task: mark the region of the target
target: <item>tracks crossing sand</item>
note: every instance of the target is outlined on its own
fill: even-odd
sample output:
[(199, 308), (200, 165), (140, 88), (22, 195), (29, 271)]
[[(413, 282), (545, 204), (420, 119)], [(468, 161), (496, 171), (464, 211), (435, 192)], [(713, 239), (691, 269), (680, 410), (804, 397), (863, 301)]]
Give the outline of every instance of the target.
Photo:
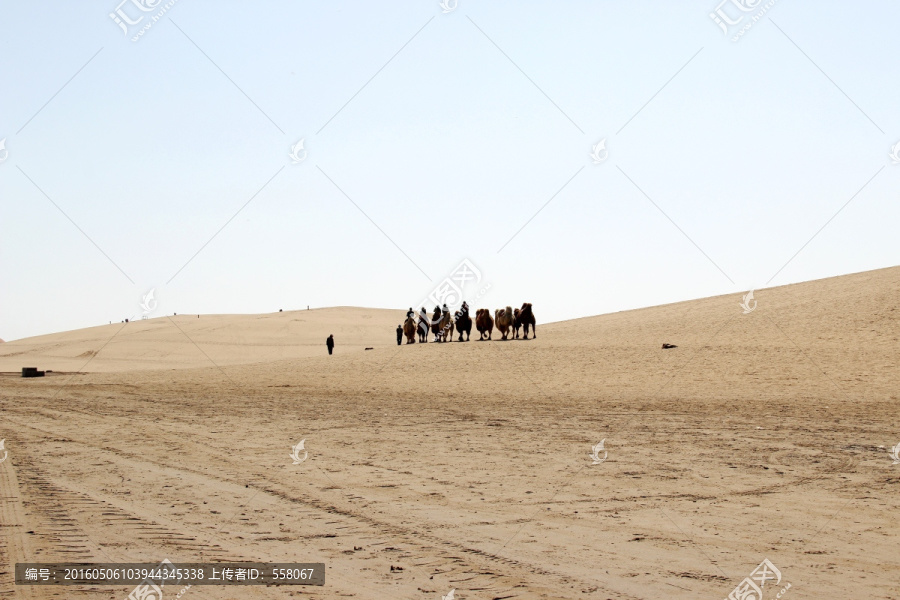
[[(743, 316), (735, 295), (553, 324), (542, 324), (538, 340), (390, 347), (399, 312), (349, 308), (267, 315), (185, 318), (180, 330), (162, 319), (134, 323), (114, 337), (114, 326), (6, 343), (0, 349), (0, 371), (24, 364), (85, 374), (0, 380), (0, 438), (5, 437), (10, 459), (0, 464), (0, 598), (125, 598), (130, 588), (13, 587), (12, 567), (16, 561), (258, 561), (326, 562), (326, 587), (192, 587), (183, 598), (439, 598), (455, 588), (457, 598), (723, 598), (765, 557), (779, 567), (792, 596), (900, 598), (898, 544), (900, 466), (892, 466), (887, 450), (898, 438), (898, 313), (894, 305), (900, 272), (897, 268), (755, 292), (759, 309)], [(309, 460), (293, 465), (289, 449), (305, 437)], [(610, 456), (592, 466), (589, 451), (603, 437)], [(334, 329), (339, 353), (322, 357), (324, 337)], [(661, 340), (674, 341), (678, 349), (660, 351)]]

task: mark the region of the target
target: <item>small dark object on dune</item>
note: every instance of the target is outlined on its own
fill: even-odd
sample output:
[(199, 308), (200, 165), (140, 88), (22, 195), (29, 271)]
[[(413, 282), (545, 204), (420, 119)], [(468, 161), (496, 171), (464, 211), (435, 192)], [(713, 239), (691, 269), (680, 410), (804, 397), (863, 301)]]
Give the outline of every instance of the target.
[(43, 377), (46, 373), (43, 371), (39, 371), (34, 367), (22, 367), (22, 377), (28, 378), (35, 377)]
[(375, 348), (372, 347), (366, 347), (365, 350), (371, 350)]
[(668, 349), (677, 348), (677, 346), (673, 344), (663, 343), (662, 345), (662, 349)]

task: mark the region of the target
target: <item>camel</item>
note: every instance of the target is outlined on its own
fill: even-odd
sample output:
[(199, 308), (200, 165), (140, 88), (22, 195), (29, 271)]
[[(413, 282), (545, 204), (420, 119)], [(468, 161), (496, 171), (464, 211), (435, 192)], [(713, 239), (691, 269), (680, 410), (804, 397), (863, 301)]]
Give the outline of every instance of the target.
[(520, 309), (516, 308), (513, 312), (514, 316), (513, 321), (513, 327), (515, 334), (515, 339), (519, 338), (520, 331), (522, 324), (520, 317)]
[(416, 323), (414, 317), (410, 316), (405, 320), (403, 327), (403, 331), (407, 339), (407, 344), (411, 344), (415, 343), (416, 329)]
[(499, 309), (495, 310), (495, 323), (499, 331), (502, 335), (502, 340), (507, 340), (508, 334), (512, 331), (513, 319), (514, 316), (511, 307), (508, 306), (504, 309)]
[(446, 342), (449, 336), (451, 342), (454, 331), (454, 325), (453, 320), (449, 311), (445, 311), (442, 315), (439, 324), (439, 336), (441, 342)]
[(434, 336), (434, 341), (436, 342), (440, 341), (440, 322), (442, 318), (442, 311), (440, 307), (436, 306), (431, 318), (430, 323), (431, 331)]
[(434, 335), (434, 342), (446, 342), (449, 335), (452, 340), (453, 329), (453, 322), (449, 310), (445, 311), (436, 306), (431, 321), (431, 330)]
[(532, 303), (524, 303), (519, 312), (519, 319), (523, 328), (523, 339), (528, 339), (529, 327), (532, 329), (532, 337), (536, 339), (536, 321), (532, 311)]
[(427, 343), (428, 334), (430, 321), (426, 311), (423, 306), (419, 314), (417, 333), (418, 331), (419, 342), (423, 343)]
[(484, 340), (485, 332), (487, 335), (487, 339), (491, 341), (491, 337), (494, 325), (494, 321), (490, 314), (489, 309), (478, 309), (476, 312), (476, 327), (480, 334), (479, 342)]
[(472, 320), (469, 314), (469, 308), (466, 302), (463, 302), (460, 311), (455, 313), (456, 321), (456, 328), (459, 334), (459, 338), (458, 341), (463, 342), (463, 334), (465, 331), (466, 337), (465, 341), (469, 341), (469, 338), (472, 326)]

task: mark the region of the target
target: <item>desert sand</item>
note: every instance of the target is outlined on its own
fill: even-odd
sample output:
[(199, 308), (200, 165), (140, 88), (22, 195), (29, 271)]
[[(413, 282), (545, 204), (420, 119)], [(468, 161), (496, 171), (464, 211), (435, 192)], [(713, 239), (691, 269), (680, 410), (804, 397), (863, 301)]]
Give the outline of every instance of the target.
[[(14, 587), (13, 564), (28, 561), (131, 562), (249, 561), (326, 562), (325, 587), (192, 587), (181, 598), (291, 598), (440, 599), (454, 589), (456, 599), (557, 598), (609, 599), (724, 598), (765, 558), (777, 566), (783, 579), (764, 588), (768, 600), (790, 584), (782, 598), (900, 598), (900, 464), (892, 464), (889, 449), (899, 443), (900, 267), (755, 291), (756, 309), (744, 315), (740, 293), (545, 325), (536, 304), (537, 339), (481, 342), (397, 346), (394, 331), (406, 308), (395, 311), (348, 307), (256, 315), (177, 315), (5, 342), (0, 348), (0, 417), (8, 458), (0, 464), (0, 598), (125, 598), (131, 587)], [(18, 378), (23, 366), (54, 370), (42, 379)], [(288, 454), (303, 439), (309, 459), (296, 466)], [(592, 465), (591, 448), (605, 438), (606, 461)], [(323, 341), (332, 332), (337, 342), (335, 356), (327, 356)]]

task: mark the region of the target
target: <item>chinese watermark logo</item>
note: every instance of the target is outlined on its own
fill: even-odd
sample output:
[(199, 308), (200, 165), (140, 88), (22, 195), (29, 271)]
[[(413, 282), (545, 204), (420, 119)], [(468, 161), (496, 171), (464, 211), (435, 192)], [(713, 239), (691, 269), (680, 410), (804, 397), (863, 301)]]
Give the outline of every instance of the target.
[[(290, 456), (293, 460), (294, 465), (300, 464), (308, 458), (308, 453), (304, 447), (305, 439), (299, 442), (299, 443), (292, 447), (292, 452)], [(300, 457), (300, 452), (303, 451), (303, 458)]]
[(295, 145), (291, 147), (291, 151), (289, 155), (292, 161), (292, 164), (297, 164), (305, 160), (307, 156), (307, 152), (304, 148), (304, 139), (306, 138), (301, 138)]
[(137, 25), (144, 19), (143, 15), (133, 20), (121, 7), (130, 1), (137, 8), (143, 12), (149, 12), (155, 9), (161, 0), (128, 0), (122, 0), (115, 9), (109, 16), (123, 31), (126, 36), (129, 34), (128, 26)]
[(442, 0), (439, 4), (441, 9), (444, 14), (451, 12), (457, 8), (458, 4), (458, 0)]
[[(900, 164), (900, 142), (897, 142), (892, 148), (889, 155), (891, 159), (893, 164)], [(0, 147), (2, 147), (2, 142), (0, 142)], [(1, 163), (3, 159), (0, 159)]]
[[(608, 451), (606, 451), (604, 446), (606, 437), (602, 440), (596, 445), (592, 447), (592, 453), (589, 455), (593, 461), (592, 465), (600, 464), (606, 460), (608, 455)], [(605, 452), (602, 458), (599, 457), (599, 452)]]
[[(776, 585), (780, 584), (782, 577), (780, 570), (776, 567), (768, 559), (764, 559), (751, 574), (739, 583), (729, 594), (725, 600), (762, 600), (763, 594), (762, 589), (768, 581), (774, 580)], [(778, 595), (779, 599), (790, 587), (789, 582), (781, 591)]]
[[(892, 448), (889, 454), (893, 460), (892, 465), (900, 464), (900, 443)], [(0, 441), (0, 449), (2, 449), (2, 441)]]
[[(122, 32), (127, 36), (131, 34), (130, 27), (141, 25), (131, 38), (132, 43), (138, 41), (155, 24), (173, 7), (178, 0), (169, 0), (161, 7), (163, 0), (122, 0), (113, 12), (109, 13), (109, 17), (117, 25), (122, 28)], [(132, 18), (122, 7), (129, 2), (142, 13), (149, 13), (158, 10), (155, 15), (144, 15), (131, 11), (136, 18)], [(145, 16), (150, 18), (141, 26)]]
[[(149, 577), (136, 586), (129, 595), (126, 600), (162, 600), (163, 594), (161, 586), (163, 586), (168, 572), (164, 567), (174, 566), (172, 562), (168, 559), (164, 559), (156, 569), (155, 573), (161, 577)], [(159, 586), (153, 582), (158, 580), (161, 585)]]
[(4, 442), (5, 444), (5, 439), (1, 440), (0, 441), (0, 448), (3, 452), (3, 456), (4, 457), (0, 458), (0, 463), (4, 462), (7, 458), (8, 456), (8, 451), (5, 450)]
[(9, 153), (5, 146), (6, 138), (3, 138), (0, 142), (0, 163), (3, 163), (8, 157)]
[(741, 308), (743, 308), (743, 314), (748, 314), (754, 311), (758, 303), (754, 300), (753, 289), (750, 292), (743, 296), (743, 300), (740, 304)]
[[(764, 0), (722, 0), (709, 15), (716, 25), (718, 25), (726, 36), (730, 34), (730, 27), (742, 25), (740, 28), (730, 40), (736, 42), (756, 23), (764, 16), (777, 0), (768, 0), (764, 6), (760, 6)], [(732, 15), (728, 14), (723, 7), (730, 3), (740, 12), (732, 11)], [(757, 13), (751, 16), (740, 13), (749, 13), (757, 10)], [(745, 16), (749, 16), (749, 21), (741, 25), (744, 20)]]
[(463, 299), (463, 290), (469, 281), (473, 281), (476, 285), (482, 281), (482, 275), (479, 269), (468, 259), (464, 259), (448, 277), (444, 278), (422, 303), (422, 307), (433, 302), (435, 306), (447, 305), (452, 311), (461, 306)]
[(158, 304), (155, 298), (155, 288), (151, 288), (147, 293), (143, 295), (140, 304), (143, 314), (143, 318), (147, 318), (149, 314), (156, 310)]
[[(420, 337), (420, 341), (424, 341), (424, 337), (433, 326), (440, 324), (445, 315), (451, 315), (450, 320), (445, 323), (442, 330), (435, 334), (436, 338), (446, 333), (464, 313), (464, 304), (471, 310), (468, 306), (469, 301), (473, 303), (482, 297), (491, 287), (490, 283), (480, 288), (474, 297), (465, 293), (470, 283), (476, 286), (482, 282), (482, 273), (469, 259), (463, 259), (450, 275), (446, 277), (423, 299), (419, 303), (412, 305), (419, 307), (419, 321), (417, 329)], [(434, 314), (428, 315), (431, 307), (435, 308)]]
[(454, 587), (446, 596), (442, 596), (442, 600), (454, 600), (455, 598), (455, 588)]
[(599, 164), (605, 161), (608, 157), (608, 151), (606, 148), (606, 139), (604, 138), (599, 142), (592, 147), (592, 151), (590, 155), (593, 160), (593, 164)]

